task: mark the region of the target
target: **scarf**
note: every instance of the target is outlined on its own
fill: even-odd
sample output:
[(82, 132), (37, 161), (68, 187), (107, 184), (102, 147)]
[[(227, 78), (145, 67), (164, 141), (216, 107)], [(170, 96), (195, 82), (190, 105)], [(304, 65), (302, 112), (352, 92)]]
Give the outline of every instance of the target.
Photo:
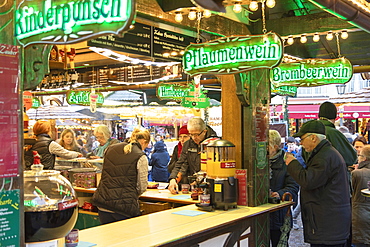
[(182, 151), (182, 147), (183, 147), (181, 143), (182, 142), (178, 142), (178, 157), (179, 159)]

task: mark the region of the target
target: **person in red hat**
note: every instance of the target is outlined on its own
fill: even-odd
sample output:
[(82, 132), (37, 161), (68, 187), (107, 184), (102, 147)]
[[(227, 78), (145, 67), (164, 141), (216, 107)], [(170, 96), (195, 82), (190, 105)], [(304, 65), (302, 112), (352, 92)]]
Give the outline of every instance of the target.
[(179, 140), (178, 144), (174, 148), (170, 162), (168, 166), (168, 172), (171, 173), (173, 169), (181, 154), (183, 145), (186, 141), (190, 139), (189, 132), (187, 129), (187, 125), (183, 125), (179, 130)]

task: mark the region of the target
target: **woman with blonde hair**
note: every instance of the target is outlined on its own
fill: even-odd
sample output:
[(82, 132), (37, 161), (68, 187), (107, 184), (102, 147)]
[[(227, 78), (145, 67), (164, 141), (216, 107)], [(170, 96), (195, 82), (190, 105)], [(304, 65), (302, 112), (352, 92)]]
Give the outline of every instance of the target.
[(82, 157), (82, 154), (78, 152), (68, 150), (64, 148), (50, 137), (51, 135), (51, 122), (43, 120), (38, 120), (33, 127), (33, 132), (36, 138), (36, 142), (29, 151), (25, 152), (25, 168), (29, 170), (33, 162), (33, 158), (32, 151), (37, 151), (41, 157), (41, 164), (44, 165), (44, 169), (54, 169), (55, 161), (55, 157), (57, 156), (61, 157), (65, 159), (71, 159), (79, 157)]
[(140, 216), (140, 208), (138, 200), (139, 196), (146, 190), (148, 183), (147, 179), (148, 175), (148, 160), (144, 152), (150, 141), (150, 134), (148, 130), (141, 128), (136, 128), (133, 132), (128, 142), (124, 142), (114, 145), (109, 146), (106, 150), (104, 160), (101, 180), (97, 189), (93, 197), (93, 204), (98, 207), (99, 217), (101, 224), (105, 224), (134, 217)]
[(73, 130), (69, 129), (66, 129), (62, 131), (61, 138), (60, 137), (59, 143), (62, 147), (70, 151), (72, 151), (79, 152), (83, 154), (83, 156), (86, 156), (86, 150), (78, 144), (76, 138), (75, 133)]

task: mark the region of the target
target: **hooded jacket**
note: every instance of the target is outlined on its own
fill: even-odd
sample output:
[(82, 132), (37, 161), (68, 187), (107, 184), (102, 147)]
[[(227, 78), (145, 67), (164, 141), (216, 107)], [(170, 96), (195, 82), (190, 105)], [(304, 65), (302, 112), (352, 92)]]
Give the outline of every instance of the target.
[[(169, 180), (175, 179), (180, 171), (182, 175), (181, 183), (188, 183), (188, 176), (192, 175), (200, 171), (200, 151), (201, 146), (194, 142), (192, 138), (184, 143), (181, 155), (170, 175)], [(216, 137), (217, 135), (216, 133), (211, 127), (207, 126), (207, 130), (206, 135), (204, 140), (212, 137)]]
[(141, 156), (145, 155), (141, 148), (139, 143), (132, 143), (132, 152), (125, 155), (123, 151), (124, 147), (128, 143), (121, 143), (108, 146), (105, 153), (101, 180), (92, 200), (94, 205), (129, 217), (134, 217), (140, 215), (140, 209), (138, 200), (139, 194), (137, 187), (137, 177), (138, 173), (137, 168), (137, 163)]
[(354, 244), (359, 243), (370, 245), (370, 197), (366, 197), (361, 194), (361, 190), (368, 188), (367, 183), (370, 179), (370, 161), (367, 160), (360, 163), (357, 169), (352, 171), (352, 183), (353, 187), (352, 204), (352, 241)]
[(307, 161), (307, 168), (305, 168), (296, 160), (291, 161), (288, 166), (288, 172), (301, 187), (300, 200), (305, 242), (312, 244), (318, 244), (335, 245), (345, 243), (349, 235), (351, 222), (351, 211), (348, 179), (347, 174), (347, 168), (343, 158), (328, 140), (324, 139), (315, 147)]
[(170, 158), (168, 151), (165, 149), (165, 145), (163, 141), (158, 141), (154, 146), (154, 151), (152, 155), (151, 156), (150, 164), (152, 167), (151, 173), (152, 177), (153, 180), (157, 182), (167, 182), (169, 175), (167, 168)]

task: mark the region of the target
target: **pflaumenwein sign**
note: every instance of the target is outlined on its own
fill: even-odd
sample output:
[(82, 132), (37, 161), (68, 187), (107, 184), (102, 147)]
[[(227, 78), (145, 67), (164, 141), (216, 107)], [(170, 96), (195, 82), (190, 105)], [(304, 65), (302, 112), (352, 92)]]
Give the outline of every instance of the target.
[(187, 47), (183, 56), (183, 68), (185, 72), (191, 75), (202, 74), (220, 74), (239, 73), (244, 71), (262, 68), (271, 68), (279, 64), (283, 55), (283, 47), (281, 38), (276, 33), (270, 32), (265, 34), (259, 35), (235, 36), (225, 37), (204, 43), (196, 44), (192, 44)]

